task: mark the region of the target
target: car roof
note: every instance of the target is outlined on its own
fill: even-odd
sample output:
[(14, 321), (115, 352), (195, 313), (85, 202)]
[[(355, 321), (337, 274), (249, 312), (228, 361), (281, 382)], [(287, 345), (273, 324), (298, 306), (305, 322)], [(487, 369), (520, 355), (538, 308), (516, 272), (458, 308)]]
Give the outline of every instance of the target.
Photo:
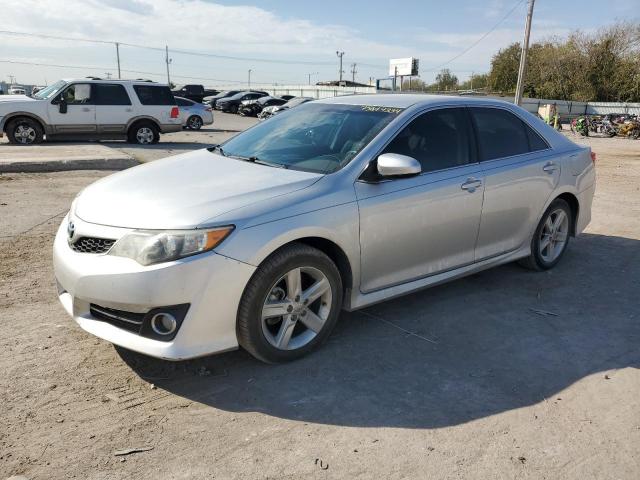
[(378, 106), (401, 108), (407, 108), (416, 105), (420, 105), (424, 106), (431, 105), (445, 104), (449, 105), (456, 104), (466, 105), (471, 103), (503, 105), (507, 102), (486, 97), (478, 97), (419, 94), (397, 94), (376, 94), (354, 95), (348, 95), (316, 100), (317, 103)]
[(86, 78), (66, 78), (60, 79), (68, 83), (73, 82), (98, 83), (106, 83), (110, 84), (117, 83), (126, 83), (141, 84), (155, 86), (160, 86), (164, 87), (168, 86), (167, 84), (154, 82), (155, 81), (149, 81), (142, 79), (138, 80), (134, 79), (104, 79), (90, 78), (84, 77)]

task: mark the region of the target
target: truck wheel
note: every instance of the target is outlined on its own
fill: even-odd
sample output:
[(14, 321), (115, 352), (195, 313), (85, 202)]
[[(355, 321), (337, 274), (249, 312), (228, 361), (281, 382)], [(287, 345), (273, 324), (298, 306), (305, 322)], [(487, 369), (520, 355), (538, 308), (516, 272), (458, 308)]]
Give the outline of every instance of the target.
[(6, 130), (9, 141), (12, 144), (25, 145), (37, 144), (42, 142), (44, 133), (40, 124), (34, 120), (26, 117), (22, 117), (10, 121)]

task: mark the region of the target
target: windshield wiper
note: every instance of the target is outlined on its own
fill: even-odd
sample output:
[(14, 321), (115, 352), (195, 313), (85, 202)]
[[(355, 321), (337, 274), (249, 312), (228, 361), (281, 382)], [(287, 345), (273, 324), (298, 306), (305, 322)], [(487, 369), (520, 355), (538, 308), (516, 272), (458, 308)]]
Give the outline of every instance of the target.
[(226, 155), (232, 158), (235, 158), (239, 160), (250, 162), (277, 168), (287, 169), (288, 165), (270, 162), (263, 160), (256, 156), (246, 157), (235, 155)]
[(227, 156), (227, 155), (224, 151), (221, 145), (216, 145), (207, 149), (211, 152), (218, 150), (221, 155), (223, 156)]

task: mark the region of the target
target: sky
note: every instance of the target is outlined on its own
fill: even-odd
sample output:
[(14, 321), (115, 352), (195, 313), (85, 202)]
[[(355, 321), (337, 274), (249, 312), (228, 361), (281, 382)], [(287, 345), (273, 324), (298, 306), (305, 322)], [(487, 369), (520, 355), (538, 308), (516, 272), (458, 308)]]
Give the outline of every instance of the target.
[[(21, 36), (0, 32), (0, 80), (8, 81), (12, 75), (17, 83), (44, 85), (61, 78), (117, 75), (115, 42), (151, 47), (120, 46), (122, 78), (146, 78), (166, 82), (165, 45), (169, 47), (171, 81), (178, 84), (199, 83), (210, 85), (247, 85), (250, 68), (252, 84), (300, 84), (322, 80), (336, 80), (338, 76), (337, 51), (344, 51), (343, 64), (344, 78), (352, 79), (351, 64), (356, 63), (355, 80), (366, 84), (371, 79), (388, 77), (389, 58), (415, 57), (420, 60), (420, 78), (431, 83), (440, 68), (449, 68), (461, 80), (489, 70), (491, 58), (499, 49), (522, 40), (527, 0), (459, 0), (451, 3), (428, 0), (350, 0), (325, 0), (313, 2), (302, 0), (264, 0), (257, 2), (226, 0), (22, 0), (2, 3), (0, 30), (73, 38), (69, 40)], [(562, 37), (577, 29), (588, 32), (595, 31), (618, 20), (640, 20), (640, 7), (638, 0), (607, 2), (598, 1), (536, 0), (532, 25), (532, 41), (558, 36)], [(206, 53), (211, 56), (188, 55), (184, 52)], [(491, 32), (471, 49), (467, 49), (487, 33)], [(85, 39), (99, 40), (106, 43), (89, 43)]]

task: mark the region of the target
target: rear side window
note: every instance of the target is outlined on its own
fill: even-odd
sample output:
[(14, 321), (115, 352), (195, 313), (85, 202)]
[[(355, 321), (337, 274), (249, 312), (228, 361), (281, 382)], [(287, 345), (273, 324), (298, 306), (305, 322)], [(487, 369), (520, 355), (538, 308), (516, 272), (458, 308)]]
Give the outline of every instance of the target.
[(445, 108), (431, 111), (423, 114), (414, 120), (402, 130), (398, 134), (385, 149), (383, 153), (395, 153), (413, 157), (421, 163), (423, 173), (464, 165), (474, 162), (473, 152), (475, 149), (472, 132), (467, 113), (464, 108)]
[(193, 105), (195, 102), (190, 101), (185, 99), (179, 98), (175, 98), (175, 101), (178, 106), (185, 106), (185, 107)]
[(477, 132), (480, 155), (482, 161), (511, 156), (529, 152), (529, 139), (524, 122), (508, 111), (497, 108), (490, 108), (472, 107), (471, 109)]
[(142, 105), (176, 105), (175, 99), (168, 87), (164, 86), (142, 85), (134, 85), (133, 87)]
[(117, 84), (95, 84), (96, 98), (96, 105), (131, 105), (130, 99), (123, 85)]

